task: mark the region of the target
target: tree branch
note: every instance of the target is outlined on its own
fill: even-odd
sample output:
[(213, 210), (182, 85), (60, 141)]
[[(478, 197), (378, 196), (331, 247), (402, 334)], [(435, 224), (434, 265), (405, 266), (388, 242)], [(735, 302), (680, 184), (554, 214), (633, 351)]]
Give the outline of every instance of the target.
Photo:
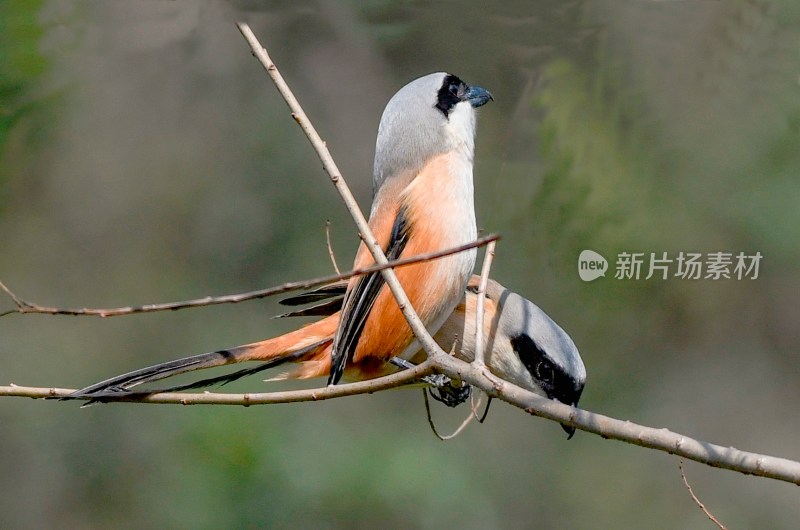
[(221, 304), (237, 303), (271, 296), (291, 291), (305, 289), (383, 270), (435, 259), (492, 243), (500, 239), (500, 235), (492, 234), (464, 245), (441, 251), (418, 255), (364, 268), (355, 269), (344, 273), (287, 283), (277, 286), (243, 293), (218, 296), (209, 296), (193, 300), (112, 308), (60, 308), (44, 306), (27, 301), (19, 297), (0, 281), (0, 289), (6, 292), (16, 305), (16, 309), (0, 313), (0, 317), (10, 314), (26, 314), (33, 313), (55, 315), (90, 316), (107, 317), (181, 309)]
[[(676, 432), (649, 427), (576, 408), (548, 399), (516, 386), (457, 358), (445, 355), (439, 358), (427, 360), (414, 368), (371, 380), (316, 389), (281, 392), (236, 394), (218, 393), (166, 393), (102, 399), (110, 401), (131, 401), (154, 404), (209, 405), (234, 405), (245, 406), (320, 400), (375, 392), (416, 382), (422, 377), (431, 373), (441, 373), (474, 386), (491, 397), (500, 399), (533, 415), (576, 427), (581, 430), (598, 435), (605, 439), (616, 440), (677, 455), (710, 466), (800, 485), (800, 462), (740, 450), (704, 442)], [(37, 399), (65, 397), (75, 391), (70, 389), (25, 387), (13, 385), (0, 387), (0, 396), (28, 397)]]
[(524, 410), (532, 415), (556, 421), (600, 436), (605, 439), (612, 439), (673, 454), (714, 467), (736, 471), (741, 473), (780, 480), (800, 485), (800, 462), (777, 457), (742, 451), (731, 447), (725, 447), (694, 439), (688, 436), (673, 432), (665, 428), (659, 429), (645, 426), (572, 407), (530, 392), (501, 379), (486, 371), (449, 356), (444, 356), (431, 362), (434, 369), (451, 377), (455, 377), (483, 391), (488, 395), (502, 400)]
[[(199, 393), (187, 393), (169, 392), (148, 394), (144, 392), (138, 393), (122, 394), (118, 397), (102, 396), (101, 402), (129, 402), (153, 404), (204, 405), (229, 405), (246, 406), (326, 400), (339, 397), (367, 394), (415, 383), (422, 377), (434, 373), (431, 362), (426, 361), (413, 368), (378, 378), (357, 382), (312, 389), (279, 392), (238, 394), (205, 392)], [(13, 384), (9, 386), (0, 386), (0, 396), (25, 397), (36, 399), (49, 399), (64, 398), (75, 392), (75, 389), (26, 387)], [(79, 397), (74, 399), (90, 401), (96, 399), (91, 397)]]

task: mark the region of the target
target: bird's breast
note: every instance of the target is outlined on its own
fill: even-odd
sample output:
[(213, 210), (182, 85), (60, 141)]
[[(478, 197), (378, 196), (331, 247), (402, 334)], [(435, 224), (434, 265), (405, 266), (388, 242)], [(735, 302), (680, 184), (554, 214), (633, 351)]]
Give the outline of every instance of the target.
[[(438, 155), (430, 160), (403, 192), (401, 202), (407, 214), (411, 233), (409, 244), (404, 252), (404, 257), (444, 250), (469, 243), (477, 237), (471, 163), (456, 153)], [(412, 302), (422, 314), (430, 330), (436, 331), (461, 299), (475, 264), (476, 250), (471, 249), (407, 268), (407, 284), (410, 289)]]
[(426, 239), (431, 247), (431, 251), (464, 244), (474, 240), (477, 235), (476, 221), (474, 207), (474, 191), (471, 161), (456, 152), (437, 155), (424, 165), (418, 174), (402, 193), (401, 203), (407, 213), (410, 224), (415, 233), (421, 232), (426, 234)]

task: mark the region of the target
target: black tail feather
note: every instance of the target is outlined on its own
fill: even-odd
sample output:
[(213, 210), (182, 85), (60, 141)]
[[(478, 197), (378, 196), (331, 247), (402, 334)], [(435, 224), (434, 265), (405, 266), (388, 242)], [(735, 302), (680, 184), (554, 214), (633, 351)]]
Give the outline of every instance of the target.
[(329, 316), (340, 310), (343, 302), (343, 296), (324, 302), (320, 303), (304, 309), (289, 312), (278, 315), (272, 318), (280, 318), (306, 316)]
[(227, 364), (227, 361), (232, 360), (234, 356), (232, 350), (221, 350), (216, 352), (206, 353), (150, 366), (108, 379), (77, 391), (63, 399), (84, 397), (107, 392), (126, 392), (131, 388), (141, 384), (154, 381), (190, 371)]
[(160, 389), (130, 390), (135, 386), (191, 371), (220, 366), (237, 362), (236, 355), (248, 349), (246, 346), (197, 355), (151, 366), (114, 377), (77, 391), (60, 399), (65, 400), (93, 398), (86, 404), (116, 400), (135, 399), (162, 392), (172, 392), (202, 388), (218, 384), (223, 385), (247, 376), (299, 359), (308, 352), (327, 342), (327, 340), (314, 344), (285, 356), (265, 361), (254, 367), (238, 370), (231, 373), (194, 382)]
[(279, 300), (280, 305), (293, 306), (297, 306), (317, 302), (331, 298), (344, 296), (347, 286), (347, 281), (320, 286), (319, 288)]
[(223, 375), (205, 379), (194, 382), (161, 389), (149, 390), (147, 394), (166, 392), (175, 392), (179, 391), (203, 388), (219, 384), (222, 386), (247, 376), (273, 368), (285, 363), (295, 361), (301, 357), (311, 349), (320, 344), (316, 344), (310, 347), (305, 348), (285, 357), (273, 359), (263, 362), (257, 366), (239, 370)]

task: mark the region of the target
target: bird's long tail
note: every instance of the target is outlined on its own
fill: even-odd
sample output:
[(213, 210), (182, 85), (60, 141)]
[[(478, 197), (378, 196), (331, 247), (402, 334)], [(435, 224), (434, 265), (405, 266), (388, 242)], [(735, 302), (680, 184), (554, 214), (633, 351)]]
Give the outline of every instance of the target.
[[(282, 377), (289, 378), (304, 378), (326, 375), (330, 368), (329, 356), (331, 343), (338, 321), (338, 315), (333, 315), (295, 331), (267, 340), (223, 350), (191, 356), (147, 367), (117, 376), (76, 391), (64, 399), (74, 399), (92, 397), (96, 401), (124, 396), (146, 395), (156, 392), (175, 391), (206, 387), (219, 383), (225, 384), (234, 380), (290, 362), (302, 362), (303, 366)], [(192, 371), (238, 363), (247, 361), (264, 361), (259, 365), (227, 374), (177, 386), (141, 391), (131, 391), (134, 387)]]

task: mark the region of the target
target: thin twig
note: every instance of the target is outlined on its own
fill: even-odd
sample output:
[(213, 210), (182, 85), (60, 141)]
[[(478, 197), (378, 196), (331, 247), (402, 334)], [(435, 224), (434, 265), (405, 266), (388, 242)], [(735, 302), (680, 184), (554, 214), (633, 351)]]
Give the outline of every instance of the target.
[[(246, 23), (238, 22), (237, 26), (249, 44), (255, 56), (262, 65), (289, 107), (295, 120), (306, 135), (320, 159), (324, 168), (340, 195), (355, 223), (362, 239), (377, 264), (387, 264), (387, 259), (371, 230), (358, 205), (329, 151), (325, 143), (319, 135), (265, 49), (260, 43)], [(430, 335), (412, 305), (393, 271), (385, 268), (380, 273), (395, 298), (413, 333), (428, 357), (444, 356), (446, 355)]]
[[(491, 266), (493, 260), (495, 249), (494, 243), (490, 243), (486, 248), (477, 295), (476, 308), (475, 349), (473, 363), (479, 369), (485, 368), (484, 349), (484, 328), (485, 298)], [(478, 406), (474, 404), (473, 399), (474, 393), (470, 395), (470, 403), (472, 410), (472, 416), (482, 424), (486, 418), (492, 398), (488, 396), (487, 406), (482, 417), (478, 418), (477, 410)]]
[(326, 220), (326, 243), (328, 252), (334, 269), (337, 274), (341, 274), (340, 270), (337, 263), (334, 252), (332, 248), (330, 234), (330, 228), (331, 224), (330, 220)]
[(193, 300), (112, 308), (59, 308), (43, 306), (23, 300), (0, 281), (0, 289), (6, 292), (18, 308), (0, 314), (0, 316), (16, 313), (24, 314), (33, 313), (56, 315), (111, 317), (133, 314), (190, 308), (221, 304), (237, 303), (266, 297), (291, 291), (309, 288), (361, 275), (384, 270), (391, 267), (399, 267), (439, 258), (490, 243), (499, 239), (500, 235), (490, 235), (465, 245), (442, 251), (409, 257), (381, 265), (375, 265), (350, 271), (345, 273), (286, 283), (278, 286), (237, 294), (218, 296), (209, 296)]
[(482, 416), (478, 417), (478, 411), (482, 403), (483, 398), (481, 396), (475, 403), (475, 392), (471, 392), (469, 397), (471, 412), (475, 419), (479, 420), (479, 423), (483, 423), (488, 412), (488, 407), (491, 402), (492, 398), (488, 396), (487, 406)]
[(428, 423), (434, 435), (441, 441), (447, 441), (455, 438), (463, 432), (463, 431), (476, 416), (473, 408), (473, 412), (469, 414), (455, 431), (449, 435), (441, 435), (438, 431), (433, 420), (427, 389), (423, 388), (422, 390)]
[(483, 415), (481, 417), (478, 421), (482, 424), (486, 420), (493, 398), (489, 395), (487, 402)]
[(494, 256), (495, 246), (494, 242), (487, 244), (482, 267), (481, 278), (477, 294), (476, 311), (476, 321), (474, 363), (476, 367), (485, 368), (484, 355), (484, 313), (485, 297), (492, 261)]
[(717, 525), (720, 530), (728, 530), (706, 507), (698, 498), (695, 494), (685, 475), (683, 464), (683, 458), (679, 458), (679, 468), (682, 480), (688, 491), (693, 501), (715, 525)]
[(7, 293), (18, 309), (10, 310), (0, 313), (0, 317), (10, 314), (20, 312), (24, 312), (23, 310), (30, 307), (32, 305), (19, 298), (15, 293), (14, 293), (0, 280), (0, 290), (1, 290)]
[[(472, 415), (477, 419), (478, 419), (478, 413), (476, 404), (474, 399), (475, 397), (475, 392), (470, 392), (469, 401)], [(479, 400), (478, 405), (480, 404), (481, 400)]]

